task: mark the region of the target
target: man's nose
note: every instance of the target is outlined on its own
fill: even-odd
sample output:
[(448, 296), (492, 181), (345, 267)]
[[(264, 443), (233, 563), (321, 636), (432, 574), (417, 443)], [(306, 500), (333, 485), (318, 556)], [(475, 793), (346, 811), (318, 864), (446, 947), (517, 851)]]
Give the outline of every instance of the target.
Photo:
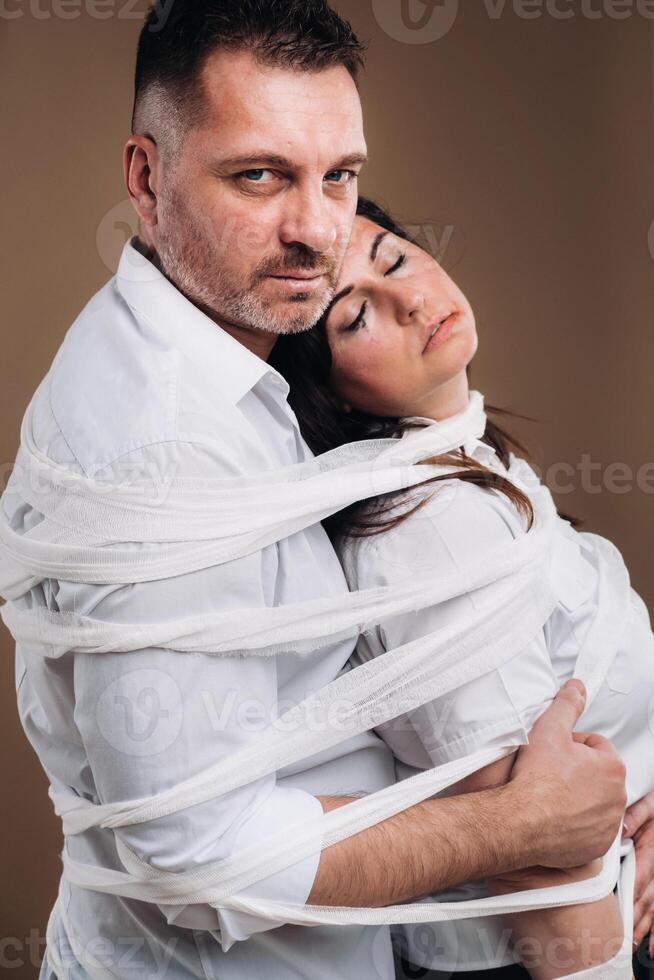
[(314, 192), (297, 196), (293, 202), (289, 201), (285, 210), (279, 233), (281, 242), (287, 246), (303, 246), (317, 253), (327, 253), (334, 247), (338, 233), (338, 226), (334, 217), (330, 215), (321, 189), (320, 194)]

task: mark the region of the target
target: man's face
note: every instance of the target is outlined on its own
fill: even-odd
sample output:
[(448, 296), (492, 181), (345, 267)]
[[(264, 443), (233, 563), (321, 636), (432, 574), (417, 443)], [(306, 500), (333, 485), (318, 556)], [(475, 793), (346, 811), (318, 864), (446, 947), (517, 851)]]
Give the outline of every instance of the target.
[(347, 70), (340, 66), (310, 73), (267, 67), (247, 51), (218, 51), (208, 60), (202, 75), (208, 112), (200, 127), (189, 131), (174, 170), (159, 177), (157, 219), (151, 236), (166, 275), (193, 301), (238, 336), (244, 329), (284, 335), (312, 328), (327, 307), (332, 296), (351, 231), (358, 194), (356, 177), (366, 156), (361, 107), (357, 89)]

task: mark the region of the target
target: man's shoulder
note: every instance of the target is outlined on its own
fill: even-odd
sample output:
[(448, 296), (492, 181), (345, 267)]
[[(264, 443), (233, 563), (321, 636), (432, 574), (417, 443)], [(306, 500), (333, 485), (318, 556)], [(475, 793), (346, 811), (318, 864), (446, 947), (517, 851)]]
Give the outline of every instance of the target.
[(70, 327), (36, 396), (34, 411), (36, 445), (58, 462), (69, 465), (91, 477), (110, 467), (139, 462), (171, 471), (177, 464), (198, 473), (231, 475), (245, 471), (245, 455), (240, 432), (244, 426), (235, 406), (220, 398), (220, 390), (210, 389), (202, 375), (195, 376), (191, 367), (173, 345), (159, 339), (154, 331), (147, 329), (120, 295), (113, 279), (92, 298)]

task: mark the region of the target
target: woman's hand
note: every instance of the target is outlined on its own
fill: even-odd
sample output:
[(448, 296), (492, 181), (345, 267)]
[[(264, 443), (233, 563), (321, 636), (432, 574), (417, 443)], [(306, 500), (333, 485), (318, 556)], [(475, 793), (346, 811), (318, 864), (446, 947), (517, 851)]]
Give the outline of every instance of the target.
[(633, 839), (636, 855), (636, 871), (634, 921), (634, 945), (638, 947), (647, 933), (652, 931), (649, 946), (649, 957), (654, 959), (654, 932), (652, 928), (654, 921), (654, 790), (629, 808), (625, 816), (623, 837)]

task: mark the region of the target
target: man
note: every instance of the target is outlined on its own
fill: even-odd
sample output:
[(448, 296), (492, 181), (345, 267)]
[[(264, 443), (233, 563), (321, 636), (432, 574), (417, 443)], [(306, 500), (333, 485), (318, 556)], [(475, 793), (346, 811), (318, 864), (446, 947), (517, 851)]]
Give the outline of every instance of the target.
[[(139, 46), (133, 133), (125, 150), (125, 179), (140, 220), (140, 238), (125, 248), (117, 276), (91, 301), (69, 332), (36, 398), (34, 438), (41, 450), (76, 473), (117, 482), (139, 472), (158, 477), (226, 477), (257, 473), (310, 458), (286, 399), (286, 383), (266, 362), (278, 335), (311, 328), (330, 302), (355, 213), (358, 175), (367, 155), (356, 79), (363, 53), (350, 28), (321, 0), (176, 3), (163, 29), (154, 11), (145, 23)], [(135, 799), (161, 792), (253, 741), (288, 707), (346, 672), (353, 644), (341, 641), (303, 660), (288, 654), (269, 659), (189, 656), (151, 647), (131, 654), (79, 654), (48, 662), (29, 649), (17, 648), (18, 701), (23, 723), (52, 783), (96, 802)], [(398, 903), (459, 882), (534, 865), (567, 866), (588, 862), (608, 850), (624, 808), (624, 769), (608, 744), (572, 740), (571, 731), (583, 707), (583, 693), (573, 683), (542, 718), (507, 787), (459, 798), (428, 801), (243, 890), (242, 894), (298, 903), (362, 906)], [(162, 907), (73, 887), (64, 878), (41, 977), (192, 977), (338, 980), (351, 974), (363, 980), (391, 980), (395, 972), (388, 929), (358, 926), (301, 928), (202, 904)], [(168, 872), (186, 871), (225, 858), (294, 822), (388, 785), (394, 778), (393, 758), (371, 731), (263, 780), (175, 814), (118, 830), (99, 829), (67, 839), (70, 858), (121, 869), (114, 842), (121, 839), (143, 860)], [(347, 593), (343, 573), (322, 527), (315, 526), (243, 559), (163, 581), (124, 586), (83, 586), (52, 579), (33, 589), (31, 602), (108, 621), (146, 623), (224, 609), (270, 606)], [(39, 515), (9, 489), (2, 502), (17, 531), (38, 527)]]

